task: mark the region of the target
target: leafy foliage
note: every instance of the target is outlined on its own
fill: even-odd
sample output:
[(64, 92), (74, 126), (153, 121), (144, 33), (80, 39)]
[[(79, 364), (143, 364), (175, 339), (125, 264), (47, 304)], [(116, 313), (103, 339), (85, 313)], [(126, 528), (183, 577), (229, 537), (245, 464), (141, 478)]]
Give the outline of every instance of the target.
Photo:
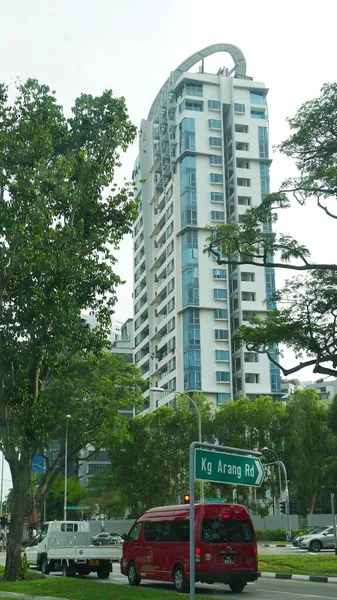
[[(10, 105), (6, 85), (0, 85), (0, 411), (0, 435), (13, 480), (13, 500), (12, 517), (16, 524), (12, 527), (4, 579), (17, 579), (20, 561), (20, 545), (25, 507), (24, 502), (28, 489), (32, 453), (38, 450), (45, 435), (44, 428), (49, 416), (44, 394), (46, 384), (70, 357), (82, 352), (98, 351), (105, 347), (113, 306), (116, 300), (116, 286), (122, 282), (114, 271), (115, 258), (114, 253), (124, 235), (129, 232), (137, 212), (132, 185), (119, 190), (112, 184), (115, 167), (119, 165), (121, 154), (135, 138), (136, 130), (128, 118), (124, 98), (114, 98), (111, 89), (96, 97), (83, 94), (75, 101), (71, 117), (67, 119), (49, 88), (33, 78), (18, 86), (15, 102)], [(84, 310), (94, 313), (98, 326), (92, 331), (83, 321), (80, 312)]]

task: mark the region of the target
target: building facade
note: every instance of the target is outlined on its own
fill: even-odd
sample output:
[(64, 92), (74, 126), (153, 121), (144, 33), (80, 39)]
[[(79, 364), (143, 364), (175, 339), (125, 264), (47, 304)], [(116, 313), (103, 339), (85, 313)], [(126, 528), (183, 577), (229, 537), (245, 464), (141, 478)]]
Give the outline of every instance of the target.
[[(139, 154), (133, 173), (137, 186), (140, 203), (139, 214), (134, 226), (134, 324), (135, 362), (151, 385), (164, 388), (164, 396), (150, 391), (145, 394), (145, 408), (151, 410), (172, 399), (175, 390), (189, 392), (200, 390), (217, 405), (234, 398), (264, 394), (280, 395), (280, 378), (278, 369), (271, 365), (266, 356), (248, 352), (234, 344), (232, 337), (238, 326), (248, 322), (253, 315), (263, 316), (267, 309), (265, 301), (275, 290), (274, 270), (251, 266), (233, 267), (221, 266), (203, 250), (210, 233), (206, 227), (225, 222), (240, 222), (247, 208), (258, 204), (269, 191), (269, 167), (267, 92), (265, 85), (247, 76), (244, 56), (237, 47), (227, 44), (216, 44), (200, 51), (183, 62), (168, 78), (154, 100), (147, 119), (142, 121)], [(215, 73), (205, 73), (204, 58), (218, 52), (228, 52), (235, 66), (231, 69), (221, 68)], [(271, 232), (270, 225), (265, 224), (266, 233)]]

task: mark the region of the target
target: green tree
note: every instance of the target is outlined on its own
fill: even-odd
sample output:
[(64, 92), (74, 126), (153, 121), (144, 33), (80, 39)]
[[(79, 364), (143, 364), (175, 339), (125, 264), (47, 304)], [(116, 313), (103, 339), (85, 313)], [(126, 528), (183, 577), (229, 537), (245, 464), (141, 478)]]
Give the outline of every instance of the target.
[(290, 398), (287, 405), (287, 410), (289, 417), (285, 443), (288, 471), (291, 482), (291, 491), (296, 496), (300, 514), (313, 513), (318, 492), (325, 485), (327, 459), (330, 453), (326, 409), (321, 403), (315, 391), (309, 389), (296, 391)]
[[(289, 235), (272, 233), (271, 224), (276, 222), (278, 213), (291, 207), (291, 199), (295, 198), (303, 207), (312, 201), (331, 218), (337, 219), (337, 170), (336, 166), (337, 150), (337, 84), (324, 84), (320, 96), (303, 104), (294, 117), (288, 120), (291, 136), (278, 147), (281, 152), (294, 160), (300, 176), (285, 181), (279, 192), (268, 195), (260, 205), (247, 210), (242, 223), (230, 223), (214, 228), (205, 249), (217, 257), (218, 264), (244, 265), (249, 264), (262, 268), (280, 268), (306, 275), (292, 279), (270, 301), (278, 300), (278, 309), (272, 303), (265, 319), (253, 318), (249, 326), (239, 327), (237, 338), (252, 351), (266, 353), (271, 362), (279, 366), (284, 375), (288, 375), (310, 365), (315, 373), (337, 376), (336, 301), (337, 265), (330, 262), (317, 263), (311, 257), (309, 249)], [(283, 367), (275, 352), (275, 344), (283, 343), (294, 350), (297, 362), (290, 368)]]
[[(0, 436), (4, 453), (10, 467), (13, 483), (12, 521), (5, 571), (5, 580), (14, 580), (18, 577), (26, 498), (30, 480), (32, 454), (40, 448), (45, 422), (48, 418), (43, 392), (47, 382), (68, 357), (84, 350), (98, 349), (105, 345), (112, 309), (116, 299), (116, 287), (121, 281), (114, 271), (114, 252), (123, 236), (130, 231), (137, 212), (132, 186), (119, 190), (112, 184), (115, 167), (119, 165), (120, 155), (135, 138), (136, 130), (128, 119), (124, 98), (114, 98), (110, 89), (98, 97), (82, 94), (75, 102), (71, 117), (67, 119), (49, 88), (31, 79), (18, 86), (16, 101), (10, 105), (6, 86), (0, 85), (0, 382)], [(85, 309), (95, 314), (98, 325), (94, 331), (84, 324), (80, 312)]]
[[(59, 519), (62, 514), (63, 516), (64, 496), (64, 478), (60, 473), (54, 480), (52, 485), (49, 491), (47, 503), (46, 507), (48, 520), (52, 520)], [(68, 478), (67, 485), (67, 490), (68, 506), (77, 506), (81, 504), (85, 505), (87, 500), (88, 492), (85, 488), (82, 487), (77, 477), (73, 476)], [(69, 518), (80, 519), (82, 514), (77, 511), (72, 511), (72, 516)]]
[(96, 514), (98, 513), (106, 518), (122, 518), (125, 516), (127, 507), (125, 500), (116, 485), (116, 477), (113, 468), (110, 468), (97, 471), (90, 480), (88, 487), (88, 502), (91, 506), (91, 513)]
[[(38, 477), (38, 485), (31, 486), (30, 501), (27, 506), (30, 525), (36, 529), (36, 522), (40, 522), (43, 506), (58, 475), (64, 473), (65, 447), (61, 442), (58, 454), (48, 452), (52, 440), (64, 441), (64, 432), (67, 413), (71, 415), (68, 426), (68, 446), (67, 459), (69, 463), (76, 459), (80, 450), (89, 444), (92, 448), (90, 455), (123, 440), (128, 434), (128, 420), (119, 414), (120, 409), (139, 407), (143, 401), (142, 393), (146, 385), (136, 366), (129, 363), (124, 356), (104, 352), (99, 355), (88, 355), (71, 359), (58, 370), (48, 381), (48, 385), (41, 394), (44, 409), (43, 436), (40, 440), (39, 452), (44, 458), (45, 469), (43, 475)], [(62, 517), (63, 509), (58, 513), (58, 518)]]
[[(132, 516), (136, 517), (152, 506), (176, 503), (178, 499), (189, 488), (188, 466), (189, 462), (189, 447), (192, 442), (198, 439), (198, 422), (196, 413), (192, 412), (191, 405), (188, 400), (177, 396), (176, 400), (171, 408), (164, 406), (152, 413), (137, 417), (129, 422), (130, 439), (123, 444), (122, 448), (117, 446), (111, 456), (113, 466), (119, 491), (123, 496)], [(199, 395), (194, 397), (200, 409), (201, 414), (206, 421), (210, 415), (210, 409), (204, 399)]]

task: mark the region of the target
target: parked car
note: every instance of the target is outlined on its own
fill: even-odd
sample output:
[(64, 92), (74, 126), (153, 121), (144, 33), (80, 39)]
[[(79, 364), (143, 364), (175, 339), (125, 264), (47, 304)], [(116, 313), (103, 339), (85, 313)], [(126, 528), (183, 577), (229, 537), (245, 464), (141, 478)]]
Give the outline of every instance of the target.
[(324, 549), (335, 549), (334, 535), (334, 531), (333, 527), (329, 527), (318, 533), (311, 534), (304, 536), (301, 542), (301, 548), (307, 549), (312, 552), (318, 552)]
[(301, 546), (301, 542), (304, 537), (325, 531), (328, 527), (329, 526), (317, 526), (312, 528), (311, 528), (306, 532), (299, 533), (298, 535), (293, 538), (293, 546), (295, 547), (299, 547)]
[(123, 540), (119, 534), (103, 532), (102, 532), (93, 537), (92, 540), (93, 545), (114, 545), (123, 543)]
[(26, 558), (29, 564), (29, 565), (33, 565), (36, 566), (37, 564), (37, 558), (38, 548), (39, 536), (36, 536), (32, 541), (29, 546), (26, 546), (24, 551), (23, 554)]

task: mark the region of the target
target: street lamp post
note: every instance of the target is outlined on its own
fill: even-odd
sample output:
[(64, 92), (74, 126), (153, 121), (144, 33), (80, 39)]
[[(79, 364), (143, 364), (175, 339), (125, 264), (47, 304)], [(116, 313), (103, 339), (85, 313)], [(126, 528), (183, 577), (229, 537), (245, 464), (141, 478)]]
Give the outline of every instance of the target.
[[(198, 441), (202, 443), (201, 415), (200, 411), (197, 405), (193, 399), (187, 394), (183, 392), (177, 391), (173, 392), (187, 399), (192, 403), (196, 410), (198, 419)], [(204, 501), (204, 483), (201, 479), (200, 484), (200, 499), (203, 504)], [(163, 388), (159, 387), (153, 387), (148, 390), (154, 392), (161, 392), (167, 391)]]
[(67, 416), (66, 414), (66, 425), (65, 446), (65, 470), (64, 491), (64, 521), (68, 520), (67, 519), (67, 489), (68, 467), (68, 428), (69, 420), (72, 416), (68, 414)]
[[(280, 506), (282, 489), (281, 478), (281, 469), (279, 464), (278, 467), (278, 471), (279, 487), (279, 491), (280, 495), (279, 500), (279, 513), (281, 514)], [(280, 461), (279, 457), (277, 453), (274, 449), (266, 447), (261, 448), (261, 452), (267, 452), (265, 451), (272, 452), (273, 452), (276, 458), (276, 461)]]
[(270, 463), (268, 463), (264, 466), (268, 466), (277, 465), (282, 468), (284, 474), (285, 484), (285, 502), (287, 519), (288, 531), (291, 536), (291, 529), (290, 508), (290, 504), (289, 493), (288, 484), (287, 471), (285, 465), (282, 461), (278, 460)]

